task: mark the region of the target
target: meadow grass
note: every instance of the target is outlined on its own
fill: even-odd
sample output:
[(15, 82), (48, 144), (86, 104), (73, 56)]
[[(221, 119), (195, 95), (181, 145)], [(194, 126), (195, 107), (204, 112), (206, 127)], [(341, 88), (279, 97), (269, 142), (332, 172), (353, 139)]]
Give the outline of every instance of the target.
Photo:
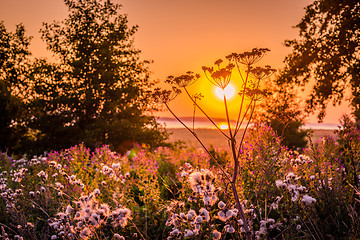
[[(106, 146), (91, 150), (80, 144), (69, 149), (47, 153), (42, 156), (10, 156), (6, 153), (0, 153), (0, 205), (2, 213), (0, 217), (1, 239), (241, 239), (245, 238), (244, 224), (235, 205), (234, 197), (225, 177), (216, 164), (204, 151), (184, 146), (169, 148), (148, 149), (138, 146), (124, 155), (113, 152)], [(253, 234), (253, 238), (260, 239), (356, 239), (360, 236), (359, 199), (359, 184), (360, 132), (353, 124), (339, 131), (336, 137), (326, 137), (316, 142), (312, 142), (309, 147), (300, 151), (292, 151), (280, 146), (280, 141), (269, 127), (258, 125), (250, 129), (244, 141), (240, 159), (239, 176), (236, 183), (244, 213)], [(211, 148), (211, 152), (218, 164), (229, 173), (234, 167), (228, 150)]]

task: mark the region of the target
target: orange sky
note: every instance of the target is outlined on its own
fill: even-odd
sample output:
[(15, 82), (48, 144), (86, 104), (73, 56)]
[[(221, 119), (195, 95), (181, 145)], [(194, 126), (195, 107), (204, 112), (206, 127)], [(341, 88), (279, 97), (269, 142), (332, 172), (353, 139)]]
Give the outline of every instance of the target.
[[(304, 7), (310, 4), (312, 0), (254, 0), (250, 1), (238, 0), (203, 0), (184, 0), (180, 1), (164, 0), (118, 0), (123, 6), (123, 12), (127, 14), (131, 25), (137, 24), (140, 28), (135, 35), (135, 46), (142, 50), (142, 58), (154, 60), (150, 68), (153, 73), (153, 78), (163, 80), (169, 75), (180, 75), (189, 70), (200, 73), (202, 65), (211, 66), (214, 61), (232, 52), (248, 51), (255, 47), (264, 47), (272, 49), (259, 64), (264, 65), (268, 64), (277, 69), (282, 68), (284, 57), (291, 51), (283, 45), (284, 40), (298, 37), (297, 30), (291, 27), (298, 23), (304, 14)], [(63, 20), (67, 15), (67, 10), (62, 0), (0, 0), (0, 18), (12, 32), (15, 28), (15, 24), (22, 22), (25, 26), (28, 34), (34, 37), (31, 46), (32, 53), (37, 57), (51, 57), (40, 37), (39, 30), (43, 22), (50, 22), (54, 20)], [(205, 108), (217, 117), (221, 117), (223, 110), (221, 102), (211, 95), (201, 101)], [(180, 116), (191, 116), (193, 108), (191, 103), (185, 97), (181, 97), (171, 105)], [(330, 123), (337, 123), (341, 115), (349, 110), (345, 106), (335, 108), (331, 107), (327, 112), (328, 114), (324, 121)], [(194, 93), (199, 92), (212, 94), (212, 86), (207, 83), (199, 83), (193, 86)], [(170, 116), (166, 111), (156, 115), (163, 116)], [(308, 122), (315, 122), (317, 118), (311, 117)]]

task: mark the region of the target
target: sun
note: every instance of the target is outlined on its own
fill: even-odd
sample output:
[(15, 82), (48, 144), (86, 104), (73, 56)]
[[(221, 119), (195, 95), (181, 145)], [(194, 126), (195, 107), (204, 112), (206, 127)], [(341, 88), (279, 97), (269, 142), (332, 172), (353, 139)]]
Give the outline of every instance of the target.
[(218, 127), (222, 130), (227, 130), (229, 128), (227, 123), (223, 122), (219, 124)]
[(227, 100), (229, 100), (233, 98), (235, 96), (236, 92), (234, 87), (232, 86), (234, 85), (229, 84), (223, 91), (221, 88), (217, 87), (215, 89), (215, 94), (218, 99), (223, 100), (224, 94), (225, 94)]

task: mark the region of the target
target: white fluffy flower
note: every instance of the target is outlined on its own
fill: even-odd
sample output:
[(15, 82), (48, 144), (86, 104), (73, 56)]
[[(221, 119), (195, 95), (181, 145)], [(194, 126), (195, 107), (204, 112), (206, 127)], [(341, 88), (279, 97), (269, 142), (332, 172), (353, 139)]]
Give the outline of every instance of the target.
[(209, 222), (210, 218), (209, 211), (208, 212), (205, 208), (201, 208), (199, 211), (200, 215), (204, 218), (205, 221)]
[(310, 196), (306, 194), (306, 195), (303, 196), (302, 201), (303, 202), (307, 205), (309, 205), (317, 201), (315, 200), (317, 199), (310, 197)]
[(194, 236), (194, 232), (191, 230), (187, 229), (186, 228), (184, 237), (187, 238)]
[(213, 236), (213, 240), (219, 240), (221, 237), (221, 233), (219, 231), (215, 230), (212, 231)]
[(234, 233), (235, 231), (235, 230), (232, 225), (225, 225), (224, 229), (225, 229), (226, 232), (230, 233)]
[(219, 201), (218, 206), (220, 209), (224, 209), (226, 206), (226, 205), (223, 201)]

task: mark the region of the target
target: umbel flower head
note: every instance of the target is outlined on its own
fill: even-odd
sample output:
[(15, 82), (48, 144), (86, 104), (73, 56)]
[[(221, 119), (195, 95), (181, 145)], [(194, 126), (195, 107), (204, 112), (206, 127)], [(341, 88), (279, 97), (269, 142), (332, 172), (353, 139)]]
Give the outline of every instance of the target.
[[(219, 67), (215, 72), (213, 67), (209, 67), (203, 66), (202, 68), (206, 76), (211, 83), (220, 88), (224, 90), (228, 85), (230, 83), (232, 71), (235, 66), (234, 64), (230, 63), (225, 67), (220, 69), (220, 65), (222, 61), (221, 58), (214, 63)], [(210, 76), (207, 76), (209, 72)]]
[(152, 95), (155, 100), (159, 102), (166, 103), (167, 103), (175, 99), (177, 95), (179, 95), (181, 92), (181, 90), (175, 87), (172, 87), (172, 90), (165, 90), (158, 88), (154, 89), (154, 91)]
[(250, 66), (260, 61), (265, 54), (266, 52), (271, 51), (267, 48), (253, 48), (252, 51), (248, 52), (238, 53), (233, 53), (227, 56), (226, 58), (231, 61), (232, 60), (248, 66)]
[(168, 83), (173, 86), (180, 87), (180, 88), (189, 86), (196, 82), (200, 77), (200, 75), (198, 74), (196, 74), (190, 71), (189, 70), (186, 74), (175, 77), (171, 75), (166, 78), (165, 82)]
[(247, 87), (239, 92), (240, 96), (241, 95), (245, 94), (245, 97), (249, 100), (258, 101), (269, 96), (272, 93), (266, 89), (262, 89), (256, 88)]
[(259, 81), (269, 77), (277, 70), (271, 68), (269, 65), (264, 66), (266, 67), (250, 67), (249, 70), (248, 69), (250, 75)]

